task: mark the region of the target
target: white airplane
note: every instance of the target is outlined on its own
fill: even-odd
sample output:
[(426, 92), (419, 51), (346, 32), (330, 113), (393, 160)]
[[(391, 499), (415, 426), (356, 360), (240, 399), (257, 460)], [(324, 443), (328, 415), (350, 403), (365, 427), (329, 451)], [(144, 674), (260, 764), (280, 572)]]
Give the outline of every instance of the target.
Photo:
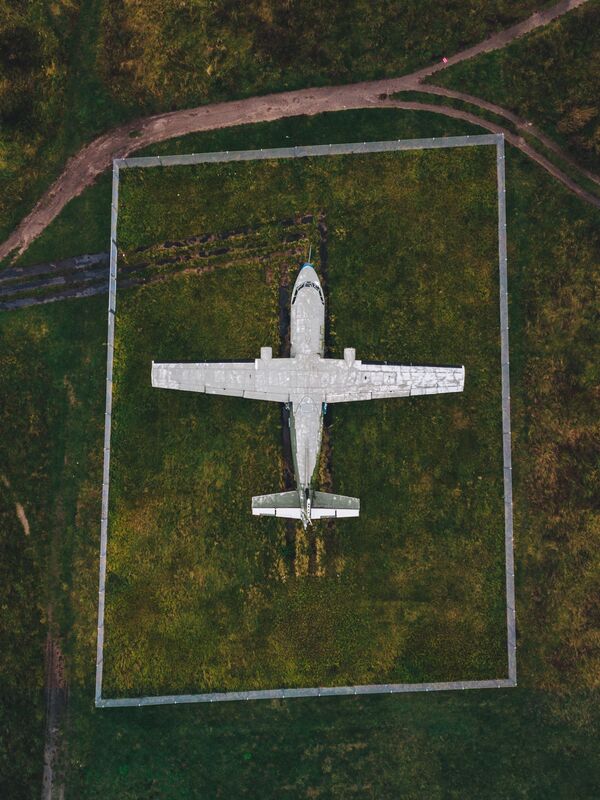
[(308, 260), (301, 268), (293, 288), (291, 303), (291, 358), (272, 358), (272, 347), (262, 347), (260, 358), (244, 362), (152, 363), (151, 378), (153, 387), (231, 396), (284, 403), (288, 406), (293, 457), (297, 486), (296, 490), (252, 497), (252, 514), (289, 518), (301, 520), (305, 528), (312, 520), (328, 517), (358, 517), (360, 507), (360, 499), (315, 491), (312, 485), (316, 470), (321, 443), (324, 411), (330, 403), (459, 392), (464, 388), (465, 367), (435, 367), (363, 362), (355, 358), (355, 348), (345, 348), (343, 359), (324, 358), (325, 302), (319, 277)]

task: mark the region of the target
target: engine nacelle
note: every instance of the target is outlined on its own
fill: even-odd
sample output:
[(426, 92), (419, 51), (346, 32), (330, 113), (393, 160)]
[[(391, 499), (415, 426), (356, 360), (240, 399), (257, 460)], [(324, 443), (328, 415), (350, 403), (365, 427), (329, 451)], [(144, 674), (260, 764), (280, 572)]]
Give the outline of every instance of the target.
[(261, 354), (260, 356), (261, 360), (266, 361), (270, 361), (272, 358), (272, 347), (261, 347)]
[(355, 348), (344, 348), (344, 359), (346, 363), (349, 367), (353, 365), (355, 361), (356, 355)]

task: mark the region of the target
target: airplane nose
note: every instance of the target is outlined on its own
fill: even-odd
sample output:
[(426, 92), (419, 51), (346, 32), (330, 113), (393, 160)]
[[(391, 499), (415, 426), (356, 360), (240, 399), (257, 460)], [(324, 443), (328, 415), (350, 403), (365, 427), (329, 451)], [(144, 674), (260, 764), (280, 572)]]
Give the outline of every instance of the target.
[(320, 284), (317, 272), (311, 264), (305, 263), (298, 274), (297, 283), (301, 282), (310, 281)]

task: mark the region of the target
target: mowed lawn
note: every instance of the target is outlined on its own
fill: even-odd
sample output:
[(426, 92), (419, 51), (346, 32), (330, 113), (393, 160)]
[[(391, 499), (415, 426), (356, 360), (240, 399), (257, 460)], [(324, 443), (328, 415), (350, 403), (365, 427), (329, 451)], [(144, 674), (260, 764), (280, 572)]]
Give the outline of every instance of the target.
[(309, 212), (321, 216), (327, 229), (327, 250), (316, 260), (328, 290), (329, 354), (339, 356), (344, 346), (356, 347), (358, 359), (466, 365), (464, 394), (330, 406), (326, 419), (329, 458), (323, 469), (334, 490), (361, 497), (361, 518), (295, 530), (295, 543), (284, 523), (250, 516), (251, 495), (283, 489), (280, 407), (274, 404), (151, 389), (150, 361), (253, 359), (263, 344), (278, 349), (278, 276), (254, 254), (206, 274), (181, 274), (162, 283), (118, 291), (117, 309), (103, 696), (328, 685), (497, 678), (506, 676), (501, 408), (495, 147), (121, 171), (118, 241), (126, 256), (138, 247), (200, 234), (271, 223)]

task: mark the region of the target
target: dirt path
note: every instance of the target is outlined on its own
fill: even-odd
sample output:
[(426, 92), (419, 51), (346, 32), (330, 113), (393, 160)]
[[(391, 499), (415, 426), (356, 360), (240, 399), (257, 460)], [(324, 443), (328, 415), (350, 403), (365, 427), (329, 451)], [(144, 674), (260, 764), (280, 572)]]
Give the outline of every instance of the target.
[(566, 13), (584, 4), (587, 0), (563, 0), (550, 7), (535, 13), (525, 20), (495, 34), (483, 41), (454, 55), (448, 56), (446, 62), (440, 62), (417, 71), (408, 76), (410, 80), (418, 83), (437, 72), (484, 53), (491, 52), (498, 49), (502, 49), (516, 39), (529, 33), (540, 27), (544, 26)]
[(557, 145), (551, 138), (530, 122), (508, 110), (493, 103), (468, 94), (443, 87), (429, 84), (421, 84), (416, 90), (420, 92), (459, 100), (472, 105), (506, 119), (523, 133), (535, 138), (549, 150), (591, 181), (600, 186), (600, 177), (594, 173), (582, 166)]
[(42, 800), (61, 800), (64, 796), (64, 784), (60, 769), (60, 763), (62, 752), (62, 724), (67, 705), (68, 689), (64, 672), (64, 660), (59, 641), (48, 632), (46, 644), (45, 667), (46, 685), (45, 689), (46, 699), (46, 729), (44, 753), (44, 765), (42, 787)]
[(504, 134), (506, 141), (519, 149), (580, 198), (594, 206), (600, 209), (600, 198), (581, 188), (579, 184), (537, 151), (521, 137), (498, 125), (469, 112), (447, 106), (414, 102), (406, 102), (393, 100), (386, 105), (406, 110), (419, 110), (442, 114), (449, 117), (462, 120), (483, 127), (491, 132)]
[[(401, 77), (341, 86), (314, 88), (210, 105), (153, 116), (120, 126), (95, 140), (70, 159), (64, 171), (0, 248), (0, 260), (12, 253), (20, 255), (60, 212), (69, 201), (77, 196), (111, 165), (114, 158), (125, 157), (134, 151), (152, 144), (187, 134), (302, 115), (310, 115), (343, 110), (382, 107), (410, 108), (414, 110), (426, 110), (460, 119), (464, 119), (491, 130), (490, 124), (474, 115), (441, 106), (390, 101), (388, 95), (405, 90), (423, 90), (422, 80), (436, 72), (482, 53), (496, 50), (581, 5), (588, 0), (563, 0), (555, 5), (457, 54), (447, 57), (447, 63), (438, 63)], [(549, 170), (550, 161), (536, 153), (536, 161), (586, 202), (593, 196), (555, 167)], [(496, 125), (494, 131), (505, 133), (507, 140), (531, 157), (533, 147)], [(483, 108), (484, 102), (470, 98)], [(505, 117), (509, 112), (502, 110)]]

